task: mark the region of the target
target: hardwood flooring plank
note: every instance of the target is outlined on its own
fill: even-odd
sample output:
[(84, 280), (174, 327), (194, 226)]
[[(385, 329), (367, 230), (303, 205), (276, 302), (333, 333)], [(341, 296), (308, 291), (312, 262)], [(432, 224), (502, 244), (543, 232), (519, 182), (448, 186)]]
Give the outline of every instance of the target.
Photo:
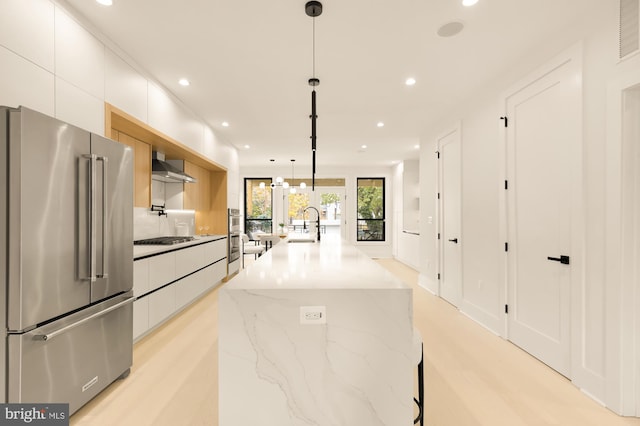
[[(509, 342), (495, 335), (459, 312), (455, 307), (417, 286), (418, 272), (392, 259), (379, 259), (379, 263), (414, 288), (414, 322), (423, 335), (425, 358), (425, 424), (429, 426), (543, 426), (550, 425), (573, 426), (640, 426), (640, 419), (619, 417), (581, 392), (570, 381)], [(71, 426), (173, 426), (178, 425), (217, 426), (218, 400), (217, 396), (218, 376), (217, 289), (214, 290), (134, 345), (134, 365), (128, 378), (115, 383), (71, 417)]]

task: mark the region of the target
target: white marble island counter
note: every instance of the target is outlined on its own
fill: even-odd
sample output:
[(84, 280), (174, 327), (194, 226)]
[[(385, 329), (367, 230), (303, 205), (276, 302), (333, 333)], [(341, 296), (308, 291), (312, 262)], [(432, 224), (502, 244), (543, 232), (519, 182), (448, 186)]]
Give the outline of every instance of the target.
[(364, 425), (407, 426), (413, 423), (412, 306), (412, 290), (350, 244), (324, 242), (320, 243), (280, 243), (232, 280), (219, 293), (219, 426), (258, 424), (265, 426), (345, 426)]

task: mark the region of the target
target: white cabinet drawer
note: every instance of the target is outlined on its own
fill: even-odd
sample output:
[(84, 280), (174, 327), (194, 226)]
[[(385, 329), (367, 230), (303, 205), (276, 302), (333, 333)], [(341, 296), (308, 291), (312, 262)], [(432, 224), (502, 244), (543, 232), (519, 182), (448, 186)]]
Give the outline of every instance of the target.
[(199, 245), (180, 250), (175, 252), (176, 256), (176, 277), (178, 278), (189, 274), (203, 267), (209, 263), (205, 263), (205, 247), (207, 244)]
[(153, 327), (165, 320), (168, 317), (175, 311), (175, 289), (176, 285), (171, 285), (153, 293), (146, 297), (150, 301), (148, 302), (149, 320), (149, 328)]
[(134, 340), (145, 333), (149, 328), (149, 296), (141, 299), (134, 302), (133, 309), (133, 338)]
[(206, 249), (206, 253), (207, 265), (216, 261), (227, 257), (227, 238), (222, 238), (224, 239), (214, 241), (205, 245)]
[(175, 252), (172, 252), (148, 258), (149, 262), (149, 290), (153, 290), (162, 286), (176, 279), (176, 259)]
[(143, 259), (141, 260), (134, 261), (134, 265), (133, 288), (134, 296), (139, 297), (145, 294), (149, 291), (149, 259)]

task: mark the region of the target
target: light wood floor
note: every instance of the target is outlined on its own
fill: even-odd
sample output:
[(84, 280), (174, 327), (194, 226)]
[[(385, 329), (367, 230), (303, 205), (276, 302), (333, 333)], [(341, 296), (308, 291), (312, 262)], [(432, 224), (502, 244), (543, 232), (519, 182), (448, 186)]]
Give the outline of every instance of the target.
[[(396, 261), (384, 259), (377, 262), (414, 287), (414, 322), (423, 335), (425, 352), (426, 425), (433, 426), (516, 426), (520, 425), (537, 426), (550, 425), (573, 426), (640, 426), (640, 419), (624, 418), (617, 416), (582, 393), (565, 378), (503, 339), (497, 337), (463, 315), (450, 305), (417, 286), (418, 273)], [(70, 425), (113, 426), (179, 426), (196, 425), (217, 426), (217, 335), (217, 291), (214, 290), (159, 329), (136, 344), (134, 348), (134, 365), (129, 378), (115, 383), (71, 417)]]

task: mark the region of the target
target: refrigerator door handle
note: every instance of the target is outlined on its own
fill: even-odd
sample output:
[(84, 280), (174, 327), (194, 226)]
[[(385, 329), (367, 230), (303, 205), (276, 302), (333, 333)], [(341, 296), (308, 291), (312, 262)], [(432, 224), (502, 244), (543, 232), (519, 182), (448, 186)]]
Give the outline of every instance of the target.
[(108, 174), (108, 158), (104, 156), (98, 156), (97, 161), (103, 162), (102, 185), (102, 236), (101, 240), (102, 246), (102, 274), (98, 274), (96, 278), (108, 278), (107, 265), (108, 267), (108, 246), (107, 242), (108, 234), (107, 213), (108, 209), (108, 194), (107, 190)]
[(90, 197), (89, 228), (90, 235), (89, 250), (89, 277), (85, 278), (87, 280), (93, 282), (97, 281), (96, 272), (96, 213), (95, 215), (96, 207), (96, 178), (97, 156), (92, 154), (88, 154), (83, 157), (90, 160), (90, 183), (89, 187)]
[(136, 299), (135, 297), (131, 297), (110, 307), (103, 310), (97, 312), (78, 321), (68, 325), (50, 333), (46, 334), (39, 335), (35, 335), (34, 338), (36, 340), (48, 341), (77, 327), (99, 317), (105, 315), (110, 312), (120, 308), (128, 304), (133, 303)]

